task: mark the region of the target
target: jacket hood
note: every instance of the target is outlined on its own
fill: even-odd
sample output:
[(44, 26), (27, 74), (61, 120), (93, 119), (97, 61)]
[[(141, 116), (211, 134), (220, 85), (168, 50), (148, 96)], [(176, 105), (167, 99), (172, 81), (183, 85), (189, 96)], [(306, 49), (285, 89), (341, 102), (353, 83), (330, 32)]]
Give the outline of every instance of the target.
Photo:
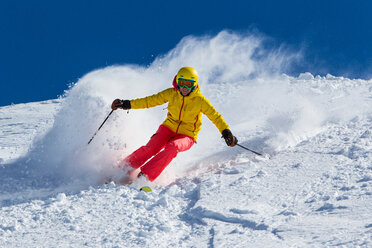
[(176, 75), (173, 80), (173, 83), (172, 84), (174, 89), (177, 90), (178, 90), (177, 85), (176, 79), (177, 75)]

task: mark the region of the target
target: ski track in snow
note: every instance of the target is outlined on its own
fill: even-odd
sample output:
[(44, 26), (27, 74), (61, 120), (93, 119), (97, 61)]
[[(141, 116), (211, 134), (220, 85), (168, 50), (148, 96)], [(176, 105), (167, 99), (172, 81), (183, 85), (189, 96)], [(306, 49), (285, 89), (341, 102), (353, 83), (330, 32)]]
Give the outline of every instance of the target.
[[(238, 66), (226, 72), (223, 67), (204, 69), (204, 75), (211, 71), (221, 70), (221, 77), (236, 84), (217, 84), (205, 90), (206, 96), (214, 99), (213, 104), (225, 117), (243, 145), (271, 155), (263, 159), (240, 148), (226, 148), (212, 125), (205, 119), (198, 143), (193, 149), (179, 156), (155, 183), (151, 184), (154, 192), (148, 193), (138, 191), (146, 182), (140, 180), (129, 186), (117, 185), (113, 182), (107, 185), (97, 185), (99, 178), (121, 172), (109, 167), (120, 158), (145, 142), (164, 117), (164, 112), (160, 108), (149, 111), (116, 112), (89, 147), (86, 143), (107, 114), (107, 107), (116, 96), (121, 80), (145, 80), (146, 74), (167, 81), (160, 75), (172, 73), (178, 66), (173, 63), (173, 56), (182, 58), (183, 50), (194, 49), (196, 55), (203, 52), (196, 47), (187, 45), (190, 40), (186, 40), (174, 51), (155, 62), (149, 71), (140, 68), (114, 67), (95, 71), (81, 79), (62, 99), (0, 107), (0, 247), (222, 247), (227, 246), (234, 247), (372, 247), (372, 81), (356, 80), (332, 76), (320, 77), (305, 73), (296, 78), (283, 75), (269, 79), (259, 77), (256, 84), (245, 78)], [(141, 86), (131, 85), (128, 91), (134, 96), (145, 94)], [(214, 51), (218, 51), (221, 36), (212, 39)], [(84, 109), (74, 108), (80, 101), (86, 102)], [(244, 40), (233, 40), (238, 48)]]

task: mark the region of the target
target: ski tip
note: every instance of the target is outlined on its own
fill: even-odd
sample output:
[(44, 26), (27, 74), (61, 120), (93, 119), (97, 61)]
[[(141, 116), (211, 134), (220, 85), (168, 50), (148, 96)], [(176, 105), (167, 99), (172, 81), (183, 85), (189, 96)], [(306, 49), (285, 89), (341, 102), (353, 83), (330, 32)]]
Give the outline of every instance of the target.
[(152, 192), (151, 188), (147, 186), (143, 186), (145, 187), (141, 187), (140, 190), (140, 191), (151, 192)]

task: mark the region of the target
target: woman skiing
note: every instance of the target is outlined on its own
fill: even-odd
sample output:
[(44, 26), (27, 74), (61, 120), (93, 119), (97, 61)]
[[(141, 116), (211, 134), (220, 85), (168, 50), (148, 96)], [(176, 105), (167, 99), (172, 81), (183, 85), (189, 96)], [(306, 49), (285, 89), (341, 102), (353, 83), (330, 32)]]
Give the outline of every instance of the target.
[(147, 144), (141, 147), (124, 159), (124, 164), (125, 168), (130, 168), (132, 172), (139, 167), (141, 171), (137, 177), (144, 175), (151, 182), (155, 180), (172, 160), (177, 156), (178, 152), (182, 152), (190, 149), (196, 140), (202, 124), (202, 114), (204, 114), (211, 120), (221, 133), (228, 146), (234, 147), (237, 143), (237, 139), (232, 134), (223, 118), (215, 109), (206, 98), (202, 95), (198, 86), (198, 73), (194, 68), (188, 67), (183, 67), (178, 72), (173, 81), (173, 88), (169, 88), (154, 95), (142, 98), (131, 100), (125, 100), (115, 99), (111, 106), (113, 110), (120, 108), (124, 110), (150, 108), (168, 102), (168, 112), (166, 120), (160, 125), (156, 133), (152, 136)]

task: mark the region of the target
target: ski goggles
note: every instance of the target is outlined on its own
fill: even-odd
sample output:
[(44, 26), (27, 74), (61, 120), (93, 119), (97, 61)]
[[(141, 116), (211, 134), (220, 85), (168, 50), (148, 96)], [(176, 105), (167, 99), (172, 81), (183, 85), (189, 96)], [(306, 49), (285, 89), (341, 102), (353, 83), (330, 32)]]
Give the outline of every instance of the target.
[(192, 89), (195, 85), (195, 81), (193, 80), (185, 79), (181, 78), (179, 79), (178, 80), (178, 84), (177, 82), (178, 87), (182, 88), (186, 87), (188, 89)]

